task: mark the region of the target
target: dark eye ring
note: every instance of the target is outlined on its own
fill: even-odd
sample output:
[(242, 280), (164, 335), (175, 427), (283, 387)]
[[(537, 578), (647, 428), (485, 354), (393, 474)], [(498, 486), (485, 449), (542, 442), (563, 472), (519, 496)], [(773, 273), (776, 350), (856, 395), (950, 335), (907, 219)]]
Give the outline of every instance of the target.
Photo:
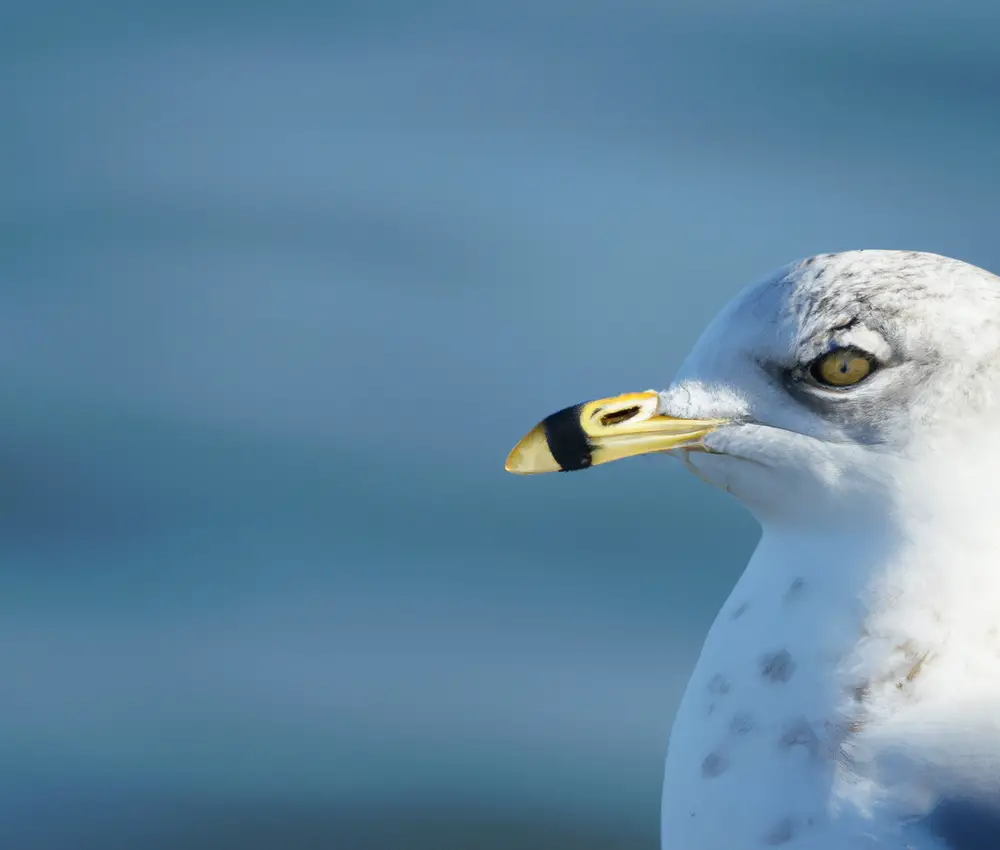
[(816, 358), (809, 366), (809, 374), (820, 385), (836, 388), (843, 388), (855, 385), (870, 376), (876, 369), (878, 364), (874, 357), (858, 348), (848, 346), (836, 348)]

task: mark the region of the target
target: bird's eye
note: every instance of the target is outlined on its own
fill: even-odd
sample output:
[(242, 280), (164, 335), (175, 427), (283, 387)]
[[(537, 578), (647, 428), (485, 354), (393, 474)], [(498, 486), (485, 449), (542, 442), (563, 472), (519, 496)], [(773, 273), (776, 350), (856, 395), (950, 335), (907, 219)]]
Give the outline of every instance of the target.
[(870, 375), (875, 369), (875, 361), (869, 354), (852, 347), (836, 348), (814, 360), (810, 367), (810, 373), (815, 380), (822, 385), (836, 387), (847, 387), (858, 383)]

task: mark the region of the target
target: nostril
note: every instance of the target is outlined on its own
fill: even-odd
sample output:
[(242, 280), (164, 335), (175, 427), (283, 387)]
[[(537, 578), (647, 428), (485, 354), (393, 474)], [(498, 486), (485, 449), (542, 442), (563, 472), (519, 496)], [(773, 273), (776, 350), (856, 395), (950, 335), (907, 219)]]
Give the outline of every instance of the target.
[(625, 408), (607, 413), (601, 416), (600, 419), (602, 426), (608, 427), (619, 424), (632, 418), (640, 412), (640, 407), (636, 406)]

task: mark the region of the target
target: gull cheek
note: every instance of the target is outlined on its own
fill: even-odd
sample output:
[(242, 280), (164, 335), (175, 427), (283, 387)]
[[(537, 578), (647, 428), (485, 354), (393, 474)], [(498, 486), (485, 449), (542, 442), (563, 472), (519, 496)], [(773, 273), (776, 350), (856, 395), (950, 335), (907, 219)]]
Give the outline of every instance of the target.
[(683, 451), (683, 460), (688, 470), (706, 484), (723, 490), (728, 493), (733, 494), (732, 465), (725, 456), (701, 451)]

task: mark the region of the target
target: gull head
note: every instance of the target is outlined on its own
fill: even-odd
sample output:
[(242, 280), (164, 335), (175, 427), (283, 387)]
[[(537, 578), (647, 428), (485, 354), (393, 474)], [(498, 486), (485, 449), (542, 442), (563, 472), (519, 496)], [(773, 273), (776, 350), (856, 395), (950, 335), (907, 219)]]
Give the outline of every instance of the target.
[(933, 488), (929, 470), (942, 471), (931, 458), (947, 459), (948, 468), (969, 471), (1000, 453), (1000, 446), (991, 446), (1000, 382), (1000, 279), (977, 267), (935, 254), (884, 250), (860, 250), (819, 256), (792, 263), (741, 291), (709, 325), (667, 389), (612, 396), (568, 407), (544, 419), (518, 443), (507, 459), (507, 471), (520, 474), (578, 470), (638, 455), (663, 452), (682, 458), (693, 473), (742, 500), (761, 522), (819, 523), (882, 520), (892, 511), (901, 490), (924, 493)]

